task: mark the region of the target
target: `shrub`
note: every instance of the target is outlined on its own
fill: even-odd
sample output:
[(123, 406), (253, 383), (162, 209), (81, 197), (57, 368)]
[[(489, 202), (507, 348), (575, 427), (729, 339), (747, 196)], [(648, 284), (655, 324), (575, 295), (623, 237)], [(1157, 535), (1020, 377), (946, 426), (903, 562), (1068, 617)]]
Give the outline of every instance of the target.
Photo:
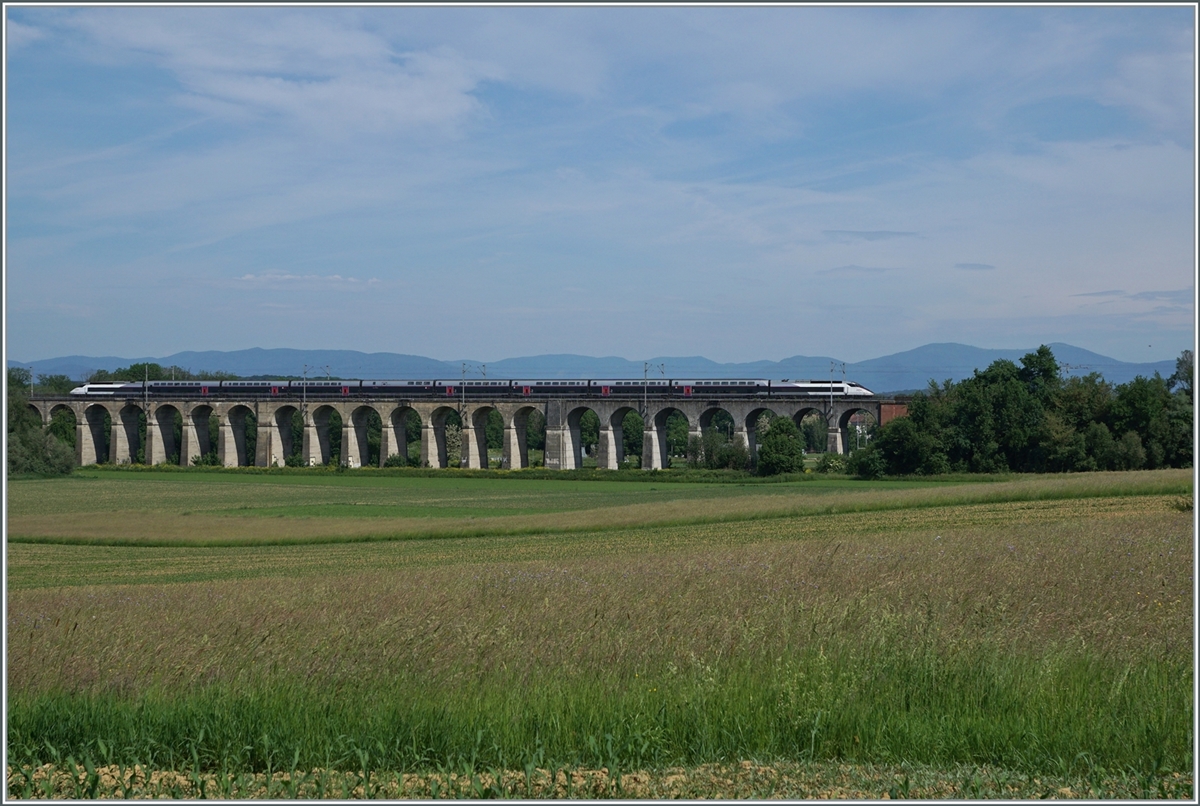
[(411, 453), (407, 457), (400, 454), (391, 454), (384, 463), (384, 467), (420, 467), (420, 460), (418, 455)]
[(836, 453), (826, 452), (821, 457), (816, 466), (816, 471), (820, 473), (834, 473), (838, 474), (845, 473), (847, 464), (846, 459), (842, 456)]
[[(214, 450), (202, 455), (196, 455), (192, 457), (192, 463), (196, 466), (223, 466), (219, 458), (217, 450)], [(292, 456), (288, 458), (289, 463)]]
[(873, 444), (855, 451), (848, 458), (846, 464), (846, 471), (863, 479), (878, 479), (883, 477), (887, 469), (887, 462), (877, 445)]
[(55, 437), (38, 429), (25, 429), (9, 434), (8, 453), (8, 474), (13, 475), (26, 475), (53, 476), (70, 474), (75, 466), (75, 458), (74, 451)]
[(777, 417), (771, 423), (763, 439), (758, 452), (758, 472), (762, 475), (770, 475), (799, 472), (803, 470), (804, 446), (803, 438), (796, 424), (789, 417)]

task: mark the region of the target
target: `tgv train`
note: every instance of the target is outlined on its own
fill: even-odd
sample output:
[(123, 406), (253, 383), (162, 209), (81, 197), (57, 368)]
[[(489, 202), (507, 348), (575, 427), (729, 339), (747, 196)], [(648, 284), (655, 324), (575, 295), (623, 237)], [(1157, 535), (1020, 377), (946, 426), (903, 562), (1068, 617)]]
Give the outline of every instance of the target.
[(89, 397), (137, 397), (172, 398), (202, 396), (228, 398), (311, 397), (315, 398), (366, 397), (439, 398), (452, 397), (527, 397), (534, 396), (633, 397), (648, 393), (658, 397), (762, 396), (767, 397), (829, 396), (850, 397), (871, 396), (872, 391), (851, 381), (736, 379), (515, 379), (503, 380), (257, 380), (116, 382), (85, 384), (72, 390), (71, 395)]

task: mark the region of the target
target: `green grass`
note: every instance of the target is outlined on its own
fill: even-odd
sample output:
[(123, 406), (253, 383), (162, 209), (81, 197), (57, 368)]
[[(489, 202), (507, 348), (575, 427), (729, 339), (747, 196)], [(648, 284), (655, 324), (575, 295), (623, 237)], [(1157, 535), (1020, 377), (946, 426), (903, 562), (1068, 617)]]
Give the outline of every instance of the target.
[[(814, 778), (849, 764), (849, 779), (816, 792), (925, 793), (929, 796), (1191, 795), (1193, 518), (1177, 504), (1192, 489), (1186, 473), (1093, 474), (996, 482), (871, 484), (834, 480), (765, 485), (631, 483), (341, 474), (288, 476), (98, 472), (93, 478), (12, 484), (16, 523), (109, 513), (133, 519), (139, 499), (163, 508), (139, 525), (227, 521), (250, 532), (278, 522), (351, 532), (393, 518), (418, 518), (442, 531), (453, 518), (426, 514), (442, 508), (476, 517), (472, 534), (410, 533), (415, 539), (208, 547), (180, 540), (155, 546), (10, 542), (8, 549), (8, 729), (11, 797), (35, 792), (35, 770), (84, 768), (78, 779), (36, 779), (61, 795), (85, 794), (102, 762), (176, 772), (175, 784), (144, 782), (144, 792), (185, 794), (203, 778), (217, 791), (251, 793), (279, 769), (334, 776), (325, 793), (386, 780), (428, 796), (432, 785), (482, 797), (473, 782), (491, 773), (496, 794), (529, 795), (536, 770), (587, 770), (576, 793), (619, 795), (624, 774), (646, 794), (803, 797)], [(264, 508), (320, 508), (309, 517), (274, 517)], [(366, 515), (375, 506), (409, 514)], [(587, 788), (603, 767), (603, 788)]]
[(1066, 773), (1082, 773), (1093, 758), (1107, 768), (1180, 770), (1190, 768), (1190, 690), (1173, 682), (1190, 670), (1185, 660), (1132, 665), (1078, 651), (1052, 661), (981, 647), (953, 655), (898, 637), (862, 648), (809, 648), (777, 663), (737, 663), (715, 668), (700, 662), (683, 670), (657, 669), (627, 680), (614, 673), (543, 682), (500, 673), (436, 688), (401, 674), (386, 680), (345, 681), (333, 688), (284, 679), (258, 686), (216, 685), (183, 694), (52, 693), (34, 698), (10, 697), (9, 753), (20, 764), (49, 760), (48, 746), (65, 755), (101, 757), (95, 738), (118, 750), (125, 764), (137, 760), (165, 770), (185, 767), (195, 751), (206, 768), (262, 770), (285, 763), (313, 767), (354, 768), (358, 748), (369, 752), (371, 769), (404, 770), (438, 767), (519, 768), (530, 762), (633, 771), (743, 759), (835, 759), (858, 763), (889, 763), (911, 758), (932, 765), (983, 764), (1030, 772), (1050, 770), (1063, 761)]
[(78, 479), (13, 482), (9, 498), (9, 541), (143, 546), (264, 545), (615, 531), (646, 525), (702, 524), (974, 504), (1151, 495), (1181, 495), (1192, 491), (1189, 470), (1107, 473), (1018, 478), (994, 483), (906, 481), (871, 483), (832, 479), (768, 485), (666, 484), (527, 479), (515, 484), (448, 474), (437, 477), (313, 474), (272, 477), (259, 475), (100, 473)]

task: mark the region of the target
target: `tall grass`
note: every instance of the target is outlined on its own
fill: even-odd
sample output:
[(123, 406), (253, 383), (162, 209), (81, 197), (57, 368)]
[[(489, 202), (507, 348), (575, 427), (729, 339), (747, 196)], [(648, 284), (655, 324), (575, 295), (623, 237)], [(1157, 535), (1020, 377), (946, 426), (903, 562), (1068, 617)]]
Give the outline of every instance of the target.
[(870, 764), (915, 760), (934, 765), (987, 764), (1028, 772), (1081, 773), (1091, 765), (1130, 770), (1186, 770), (1192, 766), (1190, 666), (1182, 659), (1123, 662), (1074, 649), (1015, 656), (984, 645), (953, 653), (890, 639), (865, 648), (841, 646), (807, 650), (786, 659), (647, 671), (631, 679), (603, 673), (537, 680), (499, 672), (447, 687), (400, 675), (367, 683), (346, 680), (331, 688), (283, 678), (254, 685), (217, 684), (185, 692), (146, 692), (136, 695), (58, 692), (9, 698), (9, 763), (36, 765), (52, 760), (52, 755), (100, 758), (103, 746), (112, 760), (178, 770), (197, 757), (203, 769), (262, 771), (283, 766), (357, 768), (366, 753), (372, 769), (415, 770), (448, 767), (516, 769), (529, 763), (629, 770), (746, 759), (841, 760)]
[[(586, 765), (617, 770), (745, 759), (847, 760), (859, 763), (994, 764), (1035, 774), (1100, 768), (1136, 771), (1186, 770), (1192, 765), (1192, 520), (1173, 510), (1084, 511), (1062, 502), (1075, 516), (976, 525), (943, 518), (885, 529), (814, 532), (804, 540), (723, 541), (720, 526), (685, 551), (636, 552), (626, 548), (590, 555), (579, 545), (546, 540), (540, 560), (478, 554), (472, 541), (442, 545), (438, 563), (397, 569), (345, 568), (332, 559), (324, 574), (139, 585), (108, 584), (9, 590), (8, 615), (9, 760), (28, 765), (72, 757), (179, 768), (262, 772), (284, 766), (432, 770), (456, 765), (518, 769), (528, 764)], [(288, 568), (288, 553), (318, 549), (271, 549), (274, 564)], [(72, 547), (57, 551), (107, 553), (107, 549)]]

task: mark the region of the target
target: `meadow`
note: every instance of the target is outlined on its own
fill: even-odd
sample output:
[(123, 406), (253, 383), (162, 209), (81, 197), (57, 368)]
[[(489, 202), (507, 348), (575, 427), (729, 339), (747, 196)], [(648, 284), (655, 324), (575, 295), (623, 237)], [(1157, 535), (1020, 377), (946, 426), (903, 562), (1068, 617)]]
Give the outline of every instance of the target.
[(95, 470), (67, 480), (10, 482), (8, 506), (8, 795), (14, 797), (60, 796), (703, 797), (1192, 797), (1194, 572), (1191, 471), (1086, 474), (1022, 479), (870, 482), (818, 478), (771, 484), (604, 481), (392, 473), (162, 473)]

